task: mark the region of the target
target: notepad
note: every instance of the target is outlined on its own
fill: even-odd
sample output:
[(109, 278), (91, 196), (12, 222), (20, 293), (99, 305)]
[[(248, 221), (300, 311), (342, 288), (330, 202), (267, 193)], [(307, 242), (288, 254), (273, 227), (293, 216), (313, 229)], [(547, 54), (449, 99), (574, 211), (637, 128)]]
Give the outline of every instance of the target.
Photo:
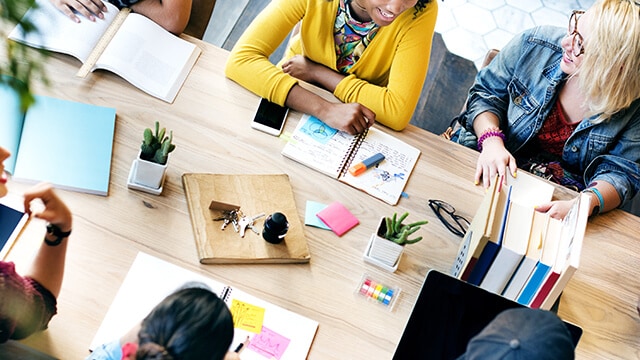
[[(345, 132), (339, 131), (330, 127), (315, 117), (306, 114), (302, 116), (288, 142), (282, 150), (282, 154), (311, 168), (369, 194), (389, 204), (396, 205), (420, 156), (420, 150), (373, 126), (359, 135), (350, 135)], [(368, 158), (377, 153), (381, 153), (385, 156), (385, 160), (356, 177), (350, 174), (348, 169), (352, 163), (356, 163)]]
[(0, 108), (3, 112), (2, 125), (0, 132), (0, 144), (13, 154), (5, 162), (5, 168), (15, 179), (32, 183), (46, 181), (59, 188), (106, 196), (108, 192), (116, 117), (116, 109), (37, 95), (34, 103), (25, 114), (20, 111), (18, 95), (5, 85), (0, 85)]
[(324, 209), (316, 214), (336, 235), (341, 236), (354, 227), (359, 224), (359, 220), (342, 204), (336, 201), (329, 205)]

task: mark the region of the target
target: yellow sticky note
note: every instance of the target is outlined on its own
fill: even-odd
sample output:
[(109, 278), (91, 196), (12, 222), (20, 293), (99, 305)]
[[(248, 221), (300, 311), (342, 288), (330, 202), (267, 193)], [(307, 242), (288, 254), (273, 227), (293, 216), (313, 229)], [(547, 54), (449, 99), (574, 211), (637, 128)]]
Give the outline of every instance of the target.
[(248, 303), (233, 299), (232, 302), (231, 311), (235, 328), (246, 330), (257, 334), (261, 333), (265, 310), (265, 309)]

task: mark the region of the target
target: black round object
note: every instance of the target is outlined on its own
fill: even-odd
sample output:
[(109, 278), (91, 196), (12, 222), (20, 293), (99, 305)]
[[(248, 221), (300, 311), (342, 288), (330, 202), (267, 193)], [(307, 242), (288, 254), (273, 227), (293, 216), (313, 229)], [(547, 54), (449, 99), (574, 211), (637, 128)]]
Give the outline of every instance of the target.
[(279, 212), (277, 212), (268, 216), (264, 223), (264, 227), (262, 233), (263, 238), (270, 243), (277, 244), (281, 242), (284, 238), (289, 228), (289, 224), (287, 220), (285, 215)]

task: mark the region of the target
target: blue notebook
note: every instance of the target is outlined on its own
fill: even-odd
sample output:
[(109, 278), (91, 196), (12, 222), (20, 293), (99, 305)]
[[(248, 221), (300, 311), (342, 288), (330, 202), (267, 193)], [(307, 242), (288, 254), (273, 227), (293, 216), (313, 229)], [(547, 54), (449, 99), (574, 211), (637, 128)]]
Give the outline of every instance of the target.
[(24, 114), (20, 112), (17, 95), (5, 85), (0, 85), (0, 106), (8, 124), (5, 129), (5, 119), (3, 119), (3, 131), (0, 131), (0, 144), (13, 154), (5, 163), (6, 169), (15, 179), (36, 183), (44, 180), (56, 187), (106, 196), (108, 191), (115, 124), (115, 109), (111, 108), (58, 99), (45, 96), (35, 96), (37, 102)]

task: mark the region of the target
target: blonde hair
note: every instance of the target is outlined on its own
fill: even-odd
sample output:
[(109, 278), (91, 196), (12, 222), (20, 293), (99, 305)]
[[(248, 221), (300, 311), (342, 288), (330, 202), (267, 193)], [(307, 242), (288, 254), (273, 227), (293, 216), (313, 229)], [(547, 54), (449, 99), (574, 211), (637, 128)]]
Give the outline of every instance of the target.
[(632, 0), (599, 0), (591, 9), (591, 33), (584, 43), (585, 47), (584, 59), (578, 71), (580, 86), (586, 96), (589, 116), (598, 115), (594, 122), (598, 123), (608, 120), (614, 114), (630, 106), (632, 102), (640, 96), (640, 5)]

